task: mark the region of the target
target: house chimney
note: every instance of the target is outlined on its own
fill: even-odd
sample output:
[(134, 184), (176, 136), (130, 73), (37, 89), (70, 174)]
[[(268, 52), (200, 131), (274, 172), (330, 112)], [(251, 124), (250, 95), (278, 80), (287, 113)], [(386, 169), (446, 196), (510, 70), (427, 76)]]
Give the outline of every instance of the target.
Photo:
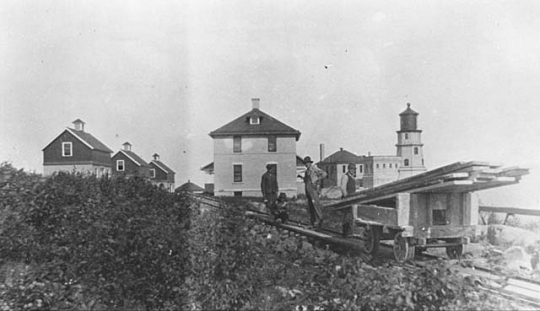
[(340, 147), (340, 151), (343, 151), (343, 147)]
[(322, 162), (324, 160), (325, 156), (325, 146), (324, 144), (320, 144), (320, 161)]
[(368, 151), (368, 157), (371, 157), (371, 153), (372, 152)]
[(131, 151), (131, 144), (129, 142), (125, 142), (123, 145), (124, 147), (124, 151)]
[(260, 109), (260, 99), (258, 98), (252, 98), (252, 109)]
[(154, 160), (155, 161), (159, 161), (159, 156), (156, 152), (153, 156)]
[(75, 130), (79, 131), (83, 131), (84, 133), (84, 124), (85, 124), (82, 120), (78, 119), (74, 121), (73, 120), (74, 127), (75, 125)]

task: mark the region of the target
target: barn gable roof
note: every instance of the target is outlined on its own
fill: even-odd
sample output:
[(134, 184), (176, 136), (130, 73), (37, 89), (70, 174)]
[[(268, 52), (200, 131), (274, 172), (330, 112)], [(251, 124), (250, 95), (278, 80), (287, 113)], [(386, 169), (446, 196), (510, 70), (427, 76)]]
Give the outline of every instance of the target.
[(88, 147), (93, 150), (97, 150), (102, 151), (108, 153), (112, 153), (113, 151), (95, 137), (89, 133), (69, 128), (66, 128), (63, 132), (50, 142), (43, 150), (47, 149), (50, 145), (66, 132), (68, 132)]

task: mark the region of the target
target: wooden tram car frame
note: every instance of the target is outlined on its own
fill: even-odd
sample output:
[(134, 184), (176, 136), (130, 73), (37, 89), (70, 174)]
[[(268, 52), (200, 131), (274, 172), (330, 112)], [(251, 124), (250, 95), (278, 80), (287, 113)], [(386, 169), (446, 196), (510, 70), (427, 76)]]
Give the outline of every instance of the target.
[(464, 252), (464, 245), (469, 243), (471, 238), (478, 236), (478, 201), (473, 193), (399, 193), (386, 198), (380, 199), (375, 202), (364, 202), (337, 209), (343, 211), (343, 233), (347, 236), (351, 234), (354, 226), (363, 227), (364, 243), (365, 251), (373, 255), (377, 253), (381, 240), (394, 240), (393, 248), (395, 259), (399, 262), (404, 262), (413, 258), (415, 254), (429, 248), (442, 247), (446, 248), (447, 255), (451, 258), (460, 258)]
[(399, 263), (413, 259), (415, 254), (430, 248), (445, 248), (449, 258), (460, 258), (465, 252), (465, 245), (478, 236), (480, 230), (478, 226), (479, 210), (477, 191), (517, 183), (522, 175), (528, 174), (528, 169), (512, 167), (504, 168), (484, 162), (456, 162), (456, 163), (404, 179), (360, 192), (351, 197), (326, 205), (325, 209), (332, 218), (341, 217), (343, 236), (351, 236), (357, 227), (361, 226), (365, 252), (372, 254), (377, 253), (381, 240), (392, 240), (394, 256)]

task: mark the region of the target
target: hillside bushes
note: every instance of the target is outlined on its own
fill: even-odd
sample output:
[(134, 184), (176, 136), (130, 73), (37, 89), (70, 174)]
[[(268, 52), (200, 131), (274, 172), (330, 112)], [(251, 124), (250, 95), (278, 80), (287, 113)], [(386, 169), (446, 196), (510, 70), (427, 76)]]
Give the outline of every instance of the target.
[(423, 268), (409, 269), (397, 265), (372, 266), (364, 262), (357, 256), (341, 255), (313, 246), (303, 237), (262, 224), (246, 217), (240, 206), (231, 206), (226, 209), (208, 212), (193, 220), (189, 246), (193, 274), (187, 279), (186, 290), (189, 294), (190, 309), (195, 310), (233, 309), (238, 310), (299, 310), (304, 307), (310, 310), (472, 310), (516, 309), (499, 299), (479, 290), (475, 284), (457, 273), (451, 271), (449, 264), (441, 261)]
[(0, 205), (0, 256), (4, 267), (14, 267), (23, 272), (22, 278), (13, 277), (13, 283), (3, 288), (3, 299), (13, 309), (44, 309), (54, 308), (81, 309), (104, 308), (114, 309), (161, 308), (178, 309), (185, 301), (180, 289), (187, 273), (185, 247), (187, 243), (184, 232), (189, 229), (190, 213), (187, 200), (183, 197), (165, 192), (141, 179), (113, 179), (62, 173), (45, 180), (36, 175), (28, 174), (4, 164), (0, 169), (0, 194), (3, 199)]

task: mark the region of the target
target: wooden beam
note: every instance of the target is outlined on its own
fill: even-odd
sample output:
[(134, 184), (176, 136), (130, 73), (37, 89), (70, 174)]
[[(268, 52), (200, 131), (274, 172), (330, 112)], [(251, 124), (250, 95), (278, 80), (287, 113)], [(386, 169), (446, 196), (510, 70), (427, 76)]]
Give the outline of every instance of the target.
[(482, 212), (506, 213), (508, 214), (521, 215), (540, 216), (540, 209), (528, 209), (524, 208), (506, 207), (501, 207), (483, 206), (479, 206), (479, 211)]

